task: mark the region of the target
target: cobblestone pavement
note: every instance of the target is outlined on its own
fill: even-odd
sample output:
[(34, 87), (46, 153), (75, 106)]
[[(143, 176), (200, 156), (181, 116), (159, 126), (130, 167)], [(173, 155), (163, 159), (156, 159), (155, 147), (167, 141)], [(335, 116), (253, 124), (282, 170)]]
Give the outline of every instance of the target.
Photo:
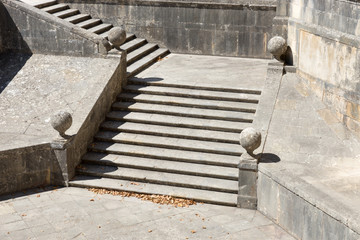
[(0, 200), (0, 239), (87, 239), (242, 239), (246, 240), (265, 239), (276, 239), (287, 240), (294, 239), (282, 229), (276, 225), (257, 211), (204, 204), (198, 204), (183, 208), (166, 205), (161, 205), (131, 197), (127, 198), (105, 194), (106, 195), (98, 195), (86, 189), (74, 188), (70, 187), (57, 189), (38, 189), (10, 195), (2, 196)]

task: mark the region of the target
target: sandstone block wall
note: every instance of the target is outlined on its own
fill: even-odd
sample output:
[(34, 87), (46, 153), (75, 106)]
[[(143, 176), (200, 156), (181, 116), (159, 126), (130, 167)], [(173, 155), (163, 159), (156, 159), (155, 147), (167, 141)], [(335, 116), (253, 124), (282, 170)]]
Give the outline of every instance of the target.
[(360, 3), (355, 1), (325, 0), (320, 1), (312, 0), (288, 0), (286, 3), (287, 13), (289, 17), (288, 24), (288, 43), (291, 48), (294, 55), (294, 62), (298, 69), (298, 74), (308, 80), (309, 85), (323, 102), (337, 113), (339, 119), (360, 137), (360, 22)]
[(136, 1), (97, 0), (93, 1), (71, 0), (62, 0), (84, 13), (89, 13), (95, 18), (99, 18), (116, 26), (124, 25), (128, 32), (137, 34), (140, 38), (145, 38), (151, 42), (155, 42), (164, 47), (169, 48), (171, 52), (192, 54), (215, 55), (244, 57), (267, 58), (272, 57), (266, 51), (267, 43), (271, 36), (273, 19), (276, 11), (276, 1), (264, 1), (260, 0), (240, 1), (201, 1), (150, 1), (146, 0)]

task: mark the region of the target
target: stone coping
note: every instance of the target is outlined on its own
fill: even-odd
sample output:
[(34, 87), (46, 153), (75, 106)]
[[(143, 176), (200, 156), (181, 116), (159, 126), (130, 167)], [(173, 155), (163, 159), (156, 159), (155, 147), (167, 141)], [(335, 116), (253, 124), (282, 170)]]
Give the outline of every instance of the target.
[(91, 58), (63, 56), (56, 56), (36, 54), (29, 56), (25, 62), (18, 60), (25, 55), (19, 54), (0, 54), (0, 61), (4, 70), (0, 72), (0, 78), (8, 80), (8, 83), (3, 83), (4, 87), (0, 94), (0, 151), (8, 149), (13, 149), (50, 142), (59, 135), (50, 125), (50, 116), (54, 113), (61, 110), (71, 112), (73, 119), (73, 123), (70, 129), (66, 133), (70, 135), (74, 135), (78, 132), (101, 93), (106, 86), (107, 82), (112, 76), (119, 64), (119, 59)]
[(61, 0), (58, 2), (69, 3), (74, 3), (97, 4), (127, 5), (149, 6), (168, 7), (198, 8), (215, 9), (235, 9), (264, 10), (276, 10), (276, 5), (277, 1), (273, 0), (202, 0), (198, 1), (182, 0), (97, 0), (89, 2), (88, 0)]

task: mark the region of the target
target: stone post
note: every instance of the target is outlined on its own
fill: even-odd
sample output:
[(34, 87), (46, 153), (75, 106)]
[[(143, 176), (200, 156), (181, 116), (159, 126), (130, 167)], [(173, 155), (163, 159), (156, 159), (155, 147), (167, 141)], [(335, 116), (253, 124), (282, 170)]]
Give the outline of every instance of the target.
[(240, 143), (243, 148), (246, 149), (246, 153), (242, 154), (240, 158), (240, 161), (238, 166), (239, 170), (239, 178), (238, 185), (239, 187), (237, 203), (237, 207), (251, 209), (257, 209), (257, 183), (258, 161), (258, 157), (252, 152), (261, 145), (261, 133), (250, 127), (243, 130), (240, 135)]
[(58, 131), (59, 135), (57, 138), (52, 141), (50, 145), (54, 152), (59, 166), (62, 174), (62, 179), (57, 181), (63, 185), (68, 186), (69, 179), (68, 172), (67, 162), (68, 154), (68, 150), (71, 145), (73, 141), (73, 136), (66, 135), (65, 132), (71, 127), (72, 123), (72, 117), (70, 113), (61, 111), (51, 116), (51, 124), (54, 129)]

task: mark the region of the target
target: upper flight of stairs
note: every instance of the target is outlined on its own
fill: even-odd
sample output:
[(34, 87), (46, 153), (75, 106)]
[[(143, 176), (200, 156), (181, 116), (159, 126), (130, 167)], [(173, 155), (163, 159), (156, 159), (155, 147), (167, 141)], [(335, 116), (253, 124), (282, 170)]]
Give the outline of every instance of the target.
[(259, 91), (236, 89), (214, 88), (157, 82), (150, 82), (145, 79), (130, 78), (124, 90), (118, 97), (117, 101), (113, 103), (112, 110), (108, 113), (87, 153), (82, 159), (82, 163), (77, 169), (77, 176), (70, 182), (70, 186), (103, 188), (141, 193), (169, 195), (186, 198), (194, 199), (198, 201), (232, 206), (236, 206), (238, 187), (238, 171), (237, 166), (242, 150), (238, 142), (239, 133), (245, 128), (251, 125), (260, 95)]
[[(22, 1), (40, 9), (48, 13), (65, 20), (100, 36), (107, 38), (109, 32), (113, 25), (107, 23), (103, 23), (100, 19), (94, 19), (88, 14), (81, 14), (79, 10), (70, 8), (67, 4), (59, 3), (55, 0), (24, 0)], [(127, 33), (126, 41), (120, 48), (127, 51), (127, 77), (131, 77), (134, 76), (161, 58), (169, 54), (168, 49), (159, 48), (157, 44), (148, 43), (146, 39), (137, 38), (134, 34)], [(114, 54), (115, 50), (111, 50), (108, 54)]]

